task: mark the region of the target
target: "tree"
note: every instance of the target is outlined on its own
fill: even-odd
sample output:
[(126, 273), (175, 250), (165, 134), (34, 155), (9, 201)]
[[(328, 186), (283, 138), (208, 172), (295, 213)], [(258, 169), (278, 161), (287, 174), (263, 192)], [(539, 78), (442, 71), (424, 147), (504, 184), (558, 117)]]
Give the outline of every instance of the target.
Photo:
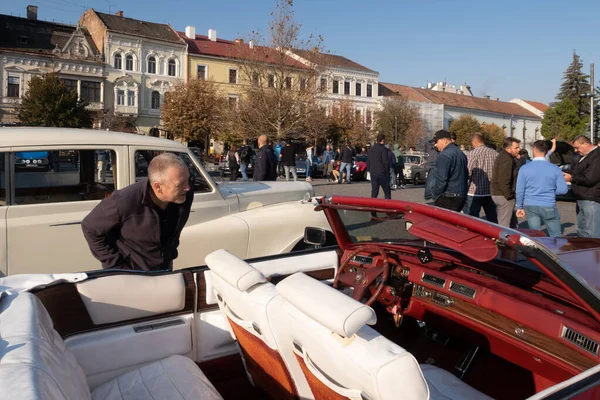
[(69, 90), (60, 79), (57, 73), (48, 73), (39, 77), (37, 76), (32, 78), (27, 91), (22, 100), (22, 103), (18, 113), (18, 118), (23, 125), (32, 126), (66, 127), (75, 128), (90, 128), (92, 125), (92, 120), (91, 113), (86, 109), (87, 103), (78, 99), (77, 91)]
[(480, 130), (479, 132), (483, 135), (486, 146), (487, 145), (493, 144), (499, 149), (503, 147), (503, 143), (505, 138), (505, 134), (502, 128), (496, 124), (492, 123), (493, 124), (481, 124)]
[(461, 115), (458, 119), (454, 120), (451, 124), (449, 130), (451, 133), (455, 133), (457, 138), (455, 142), (459, 145), (469, 146), (471, 143), (471, 134), (481, 131), (481, 126), (479, 122), (476, 118), (471, 115)]
[(375, 112), (375, 130), (386, 134), (388, 143), (395, 141), (394, 135), (397, 123), (398, 144), (409, 146), (418, 144), (426, 134), (423, 122), (416, 107), (400, 96), (384, 98), (382, 102), (382, 110)]
[(573, 60), (563, 75), (563, 81), (556, 99), (560, 101), (568, 99), (575, 105), (579, 116), (582, 117), (590, 114), (590, 100), (580, 96), (582, 95), (590, 93), (591, 88), (589, 80), (590, 77), (582, 72), (583, 64), (579, 56), (573, 51)]
[[(261, 134), (267, 134), (277, 139), (300, 135), (301, 131), (321, 118), (322, 111), (314, 105), (316, 83), (322, 67), (320, 60), (322, 38), (310, 36), (307, 40), (302, 40), (299, 35), (300, 25), (294, 21), (293, 5), (291, 0), (278, 0), (276, 8), (271, 14), (272, 19), (269, 25), (269, 37), (264, 41), (260, 32), (253, 32), (248, 43), (239, 42), (232, 57), (239, 65), (241, 83), (243, 84), (243, 93), (240, 100), (240, 107), (237, 116), (247, 135), (255, 137)], [(292, 56), (295, 49), (310, 49), (311, 62), (305, 65)]]
[(207, 155), (211, 136), (215, 137), (225, 132), (228, 126), (227, 119), (227, 99), (219, 90), (216, 84), (209, 80), (198, 79), (176, 84), (173, 91), (167, 93), (161, 112), (165, 129), (171, 132), (177, 138), (187, 141), (197, 140), (204, 141)]
[(547, 140), (554, 138), (570, 141), (580, 134), (585, 134), (586, 127), (589, 122), (589, 116), (582, 119), (579, 115), (577, 107), (568, 97), (560, 102), (555, 104), (546, 111), (542, 122), (541, 133)]
[(328, 121), (328, 136), (335, 142), (350, 140), (355, 146), (366, 145), (368, 141), (368, 130), (366, 125), (363, 121), (359, 111), (356, 110), (352, 102), (346, 99), (341, 99), (332, 105), (331, 114)]

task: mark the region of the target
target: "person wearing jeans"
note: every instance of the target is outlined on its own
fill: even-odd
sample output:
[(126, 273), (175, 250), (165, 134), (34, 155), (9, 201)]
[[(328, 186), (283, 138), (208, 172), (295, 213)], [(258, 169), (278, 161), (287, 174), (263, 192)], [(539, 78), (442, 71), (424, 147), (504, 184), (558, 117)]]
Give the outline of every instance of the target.
[(340, 175), (338, 181), (341, 185), (342, 181), (343, 172), (346, 171), (346, 182), (349, 184), (351, 180), (351, 170), (353, 158), (355, 155), (355, 150), (351, 146), (350, 141), (346, 141), (345, 146), (341, 149), (340, 156), (341, 163), (340, 168)]
[(573, 142), (573, 148), (578, 154), (582, 156), (575, 166), (573, 170), (572, 174), (564, 173), (563, 174), (567, 182), (571, 182), (572, 186), (572, 190), (577, 200), (577, 228), (578, 236), (585, 237), (600, 238), (600, 150), (597, 145), (592, 144), (589, 138), (585, 136), (577, 136)]
[(467, 156), (468, 161), (467, 165), (469, 174), (469, 186), (466, 203), (465, 204), (464, 213), (479, 218), (482, 207), (484, 209), (486, 220), (494, 223), (498, 223), (496, 206), (492, 199), (490, 188), (490, 179), (493, 175), (494, 164), (498, 153), (494, 150), (486, 146), (484, 138), (481, 133), (474, 133), (471, 138), (472, 149)]
[(556, 237), (562, 235), (560, 217), (556, 203), (556, 196), (566, 194), (568, 190), (567, 184), (559, 167), (548, 162), (545, 157), (548, 149), (544, 140), (537, 140), (532, 147), (534, 159), (520, 168), (517, 180), (516, 191), (516, 197), (517, 217), (522, 218), (526, 215), (529, 228), (535, 230), (541, 230), (542, 224), (545, 224), (549, 236)]

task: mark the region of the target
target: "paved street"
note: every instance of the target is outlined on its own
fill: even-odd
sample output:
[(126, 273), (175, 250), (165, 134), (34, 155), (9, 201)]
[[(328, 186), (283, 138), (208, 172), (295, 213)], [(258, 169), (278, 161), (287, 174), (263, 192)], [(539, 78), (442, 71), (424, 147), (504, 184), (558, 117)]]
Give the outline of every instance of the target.
[[(319, 196), (332, 194), (365, 197), (370, 197), (370, 182), (354, 182), (350, 184), (341, 184), (329, 183), (323, 179), (315, 179), (312, 183), (315, 189), (315, 194)], [(573, 235), (576, 233), (575, 220), (575, 203), (569, 202), (559, 202), (559, 207), (564, 235)], [(399, 189), (392, 192), (392, 198), (395, 199), (421, 203), (425, 203), (423, 196), (424, 190), (424, 185), (415, 186), (411, 185), (407, 185), (406, 189)], [(520, 221), (520, 227), (527, 228), (526, 219)], [(379, 198), (383, 198), (383, 194), (380, 190)]]

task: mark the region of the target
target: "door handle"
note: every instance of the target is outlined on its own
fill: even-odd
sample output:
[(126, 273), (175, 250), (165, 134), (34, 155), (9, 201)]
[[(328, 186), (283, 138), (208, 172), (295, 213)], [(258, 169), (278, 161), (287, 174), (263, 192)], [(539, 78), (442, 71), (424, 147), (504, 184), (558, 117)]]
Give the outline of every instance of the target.
[(49, 226), (52, 227), (64, 226), (75, 225), (80, 225), (81, 223), (81, 221), (77, 221), (79, 222), (70, 222), (54, 224), (50, 224)]

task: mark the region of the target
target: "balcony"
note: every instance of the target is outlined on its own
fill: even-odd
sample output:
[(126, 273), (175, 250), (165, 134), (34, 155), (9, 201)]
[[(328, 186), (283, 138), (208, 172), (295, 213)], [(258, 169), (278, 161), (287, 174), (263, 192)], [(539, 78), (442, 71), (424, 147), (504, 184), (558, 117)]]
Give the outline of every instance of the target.
[(104, 103), (102, 102), (90, 102), (85, 108), (91, 111), (102, 111), (104, 108)]
[(10, 104), (19, 105), (22, 103), (22, 99), (17, 97), (2, 97), (2, 104)]
[(138, 113), (138, 107), (136, 106), (132, 106), (116, 105), (115, 108), (114, 112), (117, 113), (124, 115), (137, 115)]

